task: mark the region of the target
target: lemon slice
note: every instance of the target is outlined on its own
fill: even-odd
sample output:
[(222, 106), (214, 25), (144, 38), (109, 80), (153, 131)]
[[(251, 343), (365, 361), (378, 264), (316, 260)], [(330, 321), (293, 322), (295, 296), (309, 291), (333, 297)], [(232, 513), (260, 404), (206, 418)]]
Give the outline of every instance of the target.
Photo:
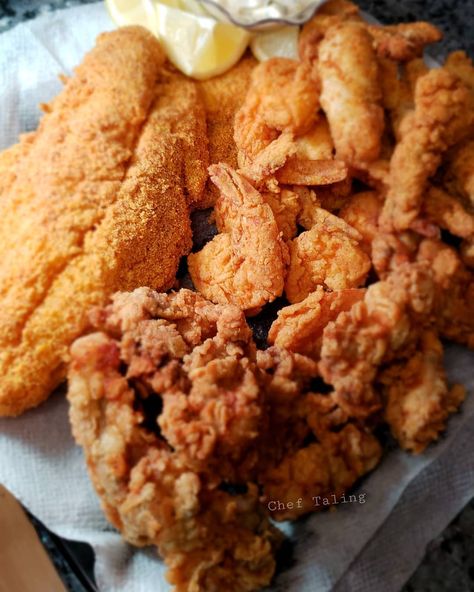
[[(194, 14), (188, 11), (196, 3), (191, 0), (169, 0), (165, 2), (153, 2), (156, 17), (153, 26), (171, 62), (179, 69), (187, 75), (197, 79), (206, 79), (217, 75), (231, 68), (240, 58), (244, 52), (250, 39), (250, 34), (245, 30), (228, 23), (220, 22), (202, 13)], [(174, 6), (185, 6), (187, 11)]]
[(299, 27), (295, 26), (286, 26), (275, 30), (264, 31), (255, 34), (250, 43), (251, 50), (256, 58), (260, 61), (264, 61), (273, 57), (282, 57), (294, 59), (298, 59), (298, 43)]
[(153, 14), (150, 14), (150, 5), (147, 1), (137, 0), (105, 0), (105, 4), (112, 19), (117, 26), (138, 25), (142, 25), (155, 33), (152, 27), (153, 25)]

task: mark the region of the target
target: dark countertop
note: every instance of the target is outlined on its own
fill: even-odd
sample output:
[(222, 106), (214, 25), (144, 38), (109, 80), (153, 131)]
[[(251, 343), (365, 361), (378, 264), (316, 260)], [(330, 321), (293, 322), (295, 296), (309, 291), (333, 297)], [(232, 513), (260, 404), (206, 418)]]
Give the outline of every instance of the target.
[[(428, 545), (424, 560), (403, 590), (403, 592), (474, 592), (474, 498), (448, 527), (433, 541)], [(414, 20), (428, 20), (439, 26), (445, 32), (445, 38), (432, 51), (433, 55), (440, 57), (455, 49), (464, 49), (474, 58), (474, 0), (358, 0), (358, 4), (384, 23)], [(54, 10), (76, 5), (89, 3), (95, 0), (0, 0), (0, 33), (20, 22)], [(67, 569), (54, 541), (39, 525), (38, 527), (44, 541), (54, 557), (59, 570), (64, 574)], [(86, 565), (86, 571), (91, 569), (92, 561), (89, 553), (82, 553), (75, 548), (76, 557), (80, 555)], [(74, 579), (67, 573), (65, 577), (71, 590), (82, 592), (83, 588), (77, 586)]]

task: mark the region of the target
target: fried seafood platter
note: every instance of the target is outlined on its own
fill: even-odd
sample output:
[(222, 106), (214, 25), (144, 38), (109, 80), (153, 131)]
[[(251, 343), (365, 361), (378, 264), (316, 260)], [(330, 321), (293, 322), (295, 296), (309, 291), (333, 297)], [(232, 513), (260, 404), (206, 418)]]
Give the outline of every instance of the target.
[(464, 51), (453, 52), (441, 66), (429, 70), (423, 60), (424, 47), (442, 38), (438, 28), (423, 22), (386, 26), (368, 24), (352, 2), (329, 0), (299, 32), (299, 59), (273, 58), (259, 63), (246, 54), (229, 72), (197, 83), (171, 67), (158, 41), (144, 29), (132, 26), (102, 35), (56, 99), (46, 105), (40, 126), (0, 155), (0, 415), (13, 416), (41, 403), (67, 375), (72, 432), (85, 454), (88, 470), (107, 518), (133, 546), (155, 546), (168, 567), (168, 581), (177, 592), (253, 592), (272, 584), (283, 539), (278, 522), (297, 519), (321, 507), (313, 499), (339, 499), (380, 463), (386, 446), (395, 442), (408, 453), (420, 454), (440, 437), (467, 394), (461, 384), (449, 384), (442, 358), (446, 340), (474, 349), (474, 66)]

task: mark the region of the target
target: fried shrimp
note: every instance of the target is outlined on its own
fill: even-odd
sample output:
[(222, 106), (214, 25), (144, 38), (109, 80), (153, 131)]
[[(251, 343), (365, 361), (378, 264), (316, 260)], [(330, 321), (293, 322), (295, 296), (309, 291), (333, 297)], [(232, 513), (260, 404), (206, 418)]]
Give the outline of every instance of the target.
[(314, 224), (310, 230), (302, 233), (290, 243), (290, 262), (285, 287), (285, 292), (289, 301), (293, 303), (302, 301), (320, 285), (332, 290), (341, 290), (358, 287), (363, 284), (371, 266), (370, 259), (360, 246), (361, 235), (347, 223), (323, 209), (319, 208), (313, 216)]
[(241, 175), (225, 165), (213, 165), (210, 169), (211, 177), (218, 187), (221, 193), (215, 208), (217, 226), (221, 232), (199, 252), (189, 255), (188, 262), (190, 274), (196, 288), (209, 300), (219, 303), (231, 303), (250, 313), (276, 298), (282, 294), (287, 260), (287, 251), (271, 208), (265, 201), (261, 194), (250, 185)]
[(350, 289), (328, 292), (320, 286), (301, 302), (282, 308), (278, 313), (277, 319), (273, 322), (268, 335), (268, 343), (293, 352), (302, 354), (315, 359), (319, 358), (323, 330), (329, 322), (335, 320), (341, 312), (349, 310), (357, 302), (364, 297), (364, 289)]
[(260, 182), (265, 176), (269, 176), (285, 164), (287, 158), (296, 150), (293, 143), (294, 138), (307, 132), (315, 122), (319, 106), (319, 90), (317, 84), (311, 79), (308, 65), (293, 60), (282, 58), (273, 58), (262, 63), (253, 70), (251, 85), (244, 102), (235, 119), (234, 138), (238, 151), (239, 166), (247, 177)]

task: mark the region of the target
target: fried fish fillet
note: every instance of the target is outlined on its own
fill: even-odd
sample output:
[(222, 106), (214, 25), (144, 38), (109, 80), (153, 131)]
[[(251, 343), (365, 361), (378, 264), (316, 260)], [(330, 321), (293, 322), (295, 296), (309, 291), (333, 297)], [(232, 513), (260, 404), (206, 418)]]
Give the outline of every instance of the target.
[(206, 125), (206, 112), (196, 84), (178, 72), (174, 70), (170, 72), (164, 72), (157, 89), (158, 98), (154, 109), (160, 113), (155, 122), (161, 127), (161, 134), (177, 136), (182, 146), (182, 151), (185, 192), (189, 206), (193, 208), (203, 207), (202, 201), (204, 190), (208, 176), (209, 155)]
[[(131, 289), (144, 284), (165, 290), (172, 285), (180, 258), (191, 247), (191, 233), (185, 191), (187, 178), (183, 163), (192, 147), (183, 142), (181, 133), (168, 124), (169, 114), (160, 100), (158, 92), (172, 92), (157, 84), (165, 59), (163, 51), (155, 38), (140, 27), (130, 27), (99, 36), (97, 45), (85, 58), (60, 95), (44, 108), (46, 112), (37, 131), (27, 138), (27, 146), (9, 153), (22, 152), (11, 164), (11, 173), (0, 200), (0, 415), (16, 415), (40, 403), (64, 377), (69, 345), (85, 329), (89, 307), (103, 303), (116, 289)], [(198, 110), (189, 108), (185, 116), (193, 118)]]
[[(237, 165), (237, 150), (233, 139), (235, 114), (244, 101), (250, 82), (251, 74), (258, 62), (252, 57), (246, 55), (239, 63), (230, 70), (221, 75), (205, 81), (198, 81), (198, 85), (205, 108), (207, 117), (207, 131), (209, 143), (209, 159), (211, 164), (224, 163), (235, 169)], [(218, 189), (209, 179), (199, 207), (208, 207), (214, 204), (219, 195)]]

